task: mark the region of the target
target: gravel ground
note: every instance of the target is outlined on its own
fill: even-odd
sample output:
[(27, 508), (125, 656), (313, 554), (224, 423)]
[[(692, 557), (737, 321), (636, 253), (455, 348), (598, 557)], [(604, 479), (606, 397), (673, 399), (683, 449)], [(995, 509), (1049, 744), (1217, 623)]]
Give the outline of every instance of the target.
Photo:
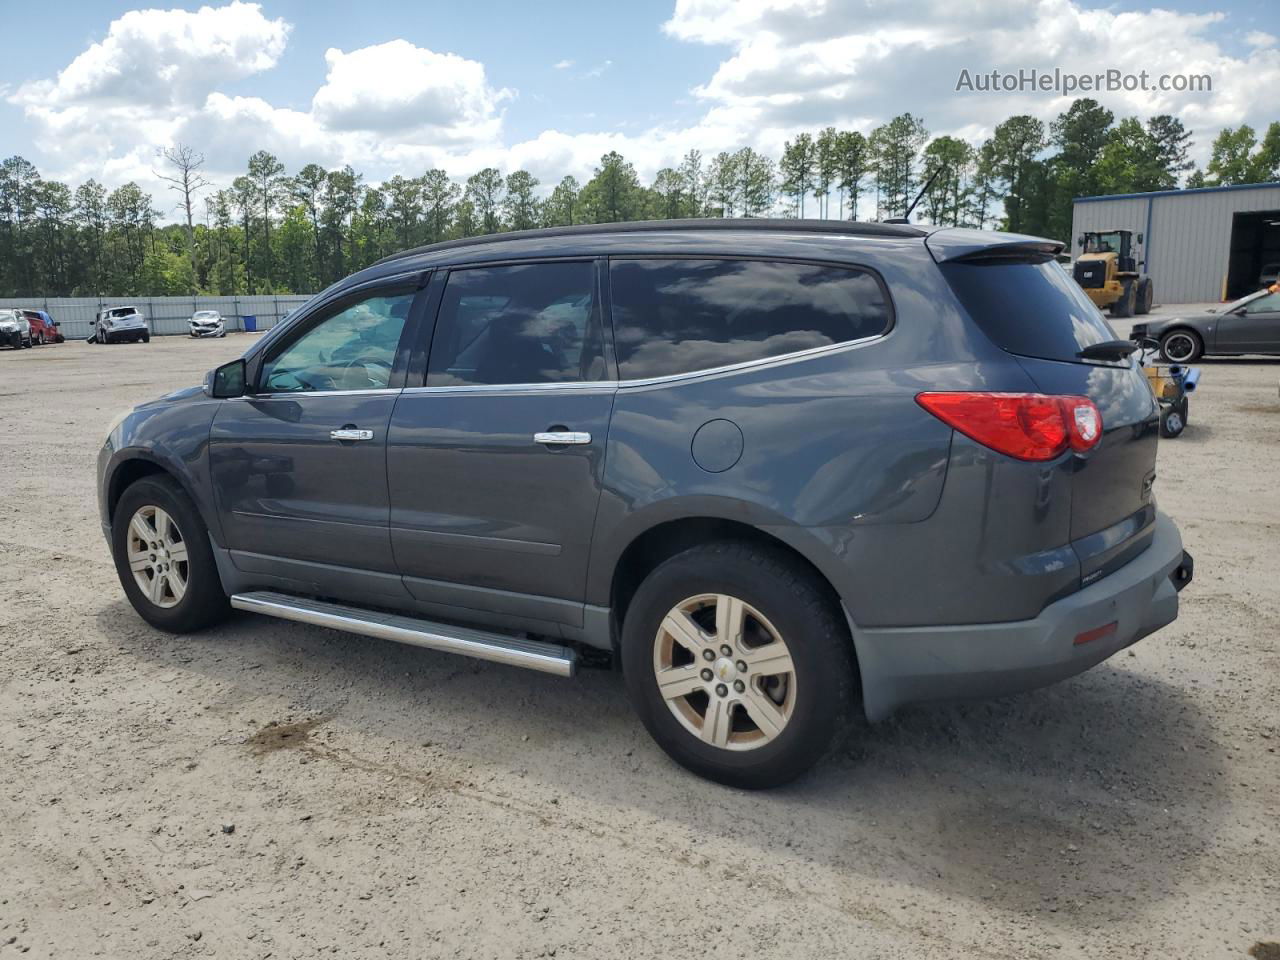
[(3, 492), (0, 714), (0, 956), (464, 958), (819, 957), (897, 958), (1262, 957), (1280, 937), (1280, 706), (1280, 601), (1277, 596), (1280, 531), (1280, 361), (1207, 361), (1186, 434), (1161, 445), (1157, 491), (1198, 562), (1177, 623), (1089, 673), (1050, 689), (991, 702), (912, 709), (871, 730), (855, 724), (835, 757), (799, 784), (753, 795), (705, 783), (672, 766), (631, 717), (618, 675), (591, 670), (570, 681), (244, 614), (199, 636), (171, 637), (146, 627), (124, 600), (97, 523), (93, 460), (110, 419), (124, 407), (188, 383), (248, 346), (246, 335), (216, 341), (158, 338), (148, 345), (99, 347), (79, 342), (0, 354), (0, 475)]

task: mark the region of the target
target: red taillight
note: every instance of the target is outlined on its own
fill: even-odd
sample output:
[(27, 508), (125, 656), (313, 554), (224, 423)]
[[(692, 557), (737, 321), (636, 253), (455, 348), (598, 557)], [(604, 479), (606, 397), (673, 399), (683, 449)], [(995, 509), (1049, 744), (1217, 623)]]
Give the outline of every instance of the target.
[(925, 409), (959, 432), (996, 451), (1022, 460), (1041, 461), (1054, 459), (1069, 448), (1077, 452), (1086, 452), (1098, 444), (1102, 433), (1101, 415), (1096, 406), (1086, 397), (1015, 393), (975, 392), (924, 392), (917, 395), (917, 402)]

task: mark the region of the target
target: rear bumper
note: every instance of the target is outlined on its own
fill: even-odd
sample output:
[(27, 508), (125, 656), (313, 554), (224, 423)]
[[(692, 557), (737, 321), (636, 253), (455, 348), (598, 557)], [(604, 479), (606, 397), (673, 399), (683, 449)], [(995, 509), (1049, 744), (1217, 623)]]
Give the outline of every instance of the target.
[[(1177, 618), (1178, 592), (1193, 579), (1193, 561), (1184, 550), (1177, 527), (1164, 513), (1157, 513), (1151, 546), (1134, 560), (1104, 578), (1046, 607), (1037, 617), (1028, 620), (983, 624), (862, 629), (851, 623), (862, 679), (865, 712), (870, 721), (882, 719), (903, 704), (923, 701), (1004, 695), (1050, 684), (1082, 672)], [(1087, 642), (1076, 644), (1077, 636), (1115, 624), (1114, 628)]]

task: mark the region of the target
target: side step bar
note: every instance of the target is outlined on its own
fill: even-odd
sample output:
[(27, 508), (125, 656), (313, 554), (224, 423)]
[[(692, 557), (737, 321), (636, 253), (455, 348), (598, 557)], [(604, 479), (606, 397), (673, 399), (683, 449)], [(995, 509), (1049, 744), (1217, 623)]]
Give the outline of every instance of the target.
[(576, 651), (561, 645), (364, 609), (357, 607), (307, 599), (270, 591), (256, 591), (232, 595), (230, 602), (234, 608), (264, 615), (511, 665), (567, 677), (574, 676), (577, 659)]

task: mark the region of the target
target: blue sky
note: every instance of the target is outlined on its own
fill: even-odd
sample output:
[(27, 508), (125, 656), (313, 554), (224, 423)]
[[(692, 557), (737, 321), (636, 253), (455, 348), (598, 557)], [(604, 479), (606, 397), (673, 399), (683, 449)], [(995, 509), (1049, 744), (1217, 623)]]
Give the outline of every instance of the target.
[(931, 131), (979, 140), (1011, 113), (1027, 112), (1049, 120), (1069, 102), (1049, 94), (956, 95), (958, 69), (1123, 69), (1212, 74), (1211, 95), (1121, 94), (1098, 96), (1119, 115), (1174, 112), (1195, 131), (1200, 156), (1221, 126), (1279, 120), (1280, 54), (1275, 3), (1255, 0), (1097, 4), (1074, 0), (917, 0), (631, 0), (625, 3), (386, 2), (355, 5), (285, 0), (139, 4), (61, 0), (57, 4), (8, 3), (1, 16), (4, 35), (22, 38), (24, 75), (0, 88), (0, 152), (28, 156), (47, 174), (76, 182), (92, 176), (112, 186), (131, 178), (158, 190), (150, 173), (156, 149), (181, 139), (207, 154), (209, 175), (222, 182), (238, 172), (249, 152), (265, 145), (293, 169), (305, 162), (351, 163), (372, 181), (437, 165), (460, 177), (484, 165), (530, 169), (548, 184), (563, 172), (586, 176), (605, 149), (619, 149), (646, 178), (694, 146), (709, 154), (748, 144), (776, 156), (787, 136), (830, 124), (866, 130), (905, 109), (922, 116)]

